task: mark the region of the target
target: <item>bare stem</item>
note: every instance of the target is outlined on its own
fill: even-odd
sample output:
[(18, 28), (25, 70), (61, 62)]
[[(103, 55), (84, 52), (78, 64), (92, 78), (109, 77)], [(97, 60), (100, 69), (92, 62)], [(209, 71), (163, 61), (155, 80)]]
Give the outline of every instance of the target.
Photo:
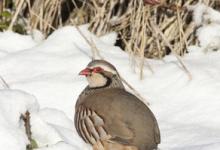
[(150, 103), (143, 97), (141, 95), (137, 90), (134, 90), (136, 89), (132, 87), (124, 78), (120, 76), (121, 80), (126, 84), (128, 88), (132, 90), (134, 94), (135, 95), (148, 105), (150, 105)]
[(152, 26), (152, 27), (155, 31), (156, 32), (161, 36), (163, 40), (166, 44), (177, 59), (181, 65), (191, 81), (192, 78), (192, 75), (191, 74), (183, 62), (180, 57), (172, 47), (170, 43), (169, 43), (164, 35), (157, 25), (153, 23), (154, 22), (150, 20), (150, 22)]
[(101, 58), (99, 59), (103, 59), (103, 57), (101, 56), (97, 47), (93, 41), (94, 40), (89, 41), (88, 39), (79, 28), (78, 26), (75, 26), (77, 30), (80, 34), (85, 40), (90, 47), (91, 47), (92, 53), (92, 58), (93, 60), (96, 59), (96, 54)]
[(0, 80), (2, 81), (3, 85), (4, 88), (9, 89), (10, 89), (10, 87), (8, 83), (6, 82), (2, 76), (0, 76)]
[(32, 134), (31, 131), (30, 119), (30, 115), (29, 111), (26, 111), (26, 113), (21, 115), (21, 119), (25, 122), (24, 123), (26, 134), (30, 142), (32, 140), (31, 135)]
[(8, 30), (12, 30), (13, 29), (13, 25), (14, 25), (19, 13), (21, 10), (23, 3), (24, 5), (24, 0), (20, 0), (20, 1), (17, 8), (16, 9), (16, 10), (11, 22), (10, 23), (9, 28), (8, 26)]

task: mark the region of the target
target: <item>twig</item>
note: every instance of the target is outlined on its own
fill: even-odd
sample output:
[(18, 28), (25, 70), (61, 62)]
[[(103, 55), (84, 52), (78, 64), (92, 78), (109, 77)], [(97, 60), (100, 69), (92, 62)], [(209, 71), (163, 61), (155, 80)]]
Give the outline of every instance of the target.
[(20, 3), (19, 3), (15, 13), (13, 17), (11, 22), (10, 23), (9, 28), (8, 26), (8, 30), (12, 30), (13, 28), (13, 26), (16, 20), (21, 9), (24, 2), (24, 0), (21, 0)]
[[(185, 44), (186, 48), (188, 48), (188, 44), (187, 41), (183, 28), (183, 24), (184, 24), (182, 20), (181, 19), (180, 15), (180, 11), (177, 7), (177, 18), (179, 26), (179, 33), (180, 37), (181, 41), (180, 39), (181, 45)], [(181, 50), (183, 48), (182, 46)]]
[(154, 22), (150, 20), (151, 25), (152, 27), (155, 31), (155, 32), (159, 33), (159, 34), (162, 38), (165, 43), (170, 49), (171, 51), (175, 56), (181, 65), (191, 81), (192, 78), (192, 75), (191, 74), (187, 68), (184, 64), (179, 55), (177, 54), (176, 53), (174, 49), (172, 47), (170, 43), (169, 43), (164, 35), (157, 25), (153, 23)]
[(0, 0), (0, 15), (3, 11), (3, 7), (4, 9), (3, 4), (3, 0)]
[(134, 94), (144, 102), (146, 102), (147, 105), (151, 105), (150, 104), (145, 98), (141, 96), (141, 94), (130, 85), (124, 78), (119, 75), (121, 79), (127, 86), (129, 88), (133, 91)]
[(25, 129), (27, 137), (28, 137), (28, 138), (30, 142), (32, 138), (31, 137), (31, 133), (32, 135), (31, 130), (30, 119), (30, 115), (29, 111), (25, 111), (27, 112), (25, 114), (21, 114), (21, 118), (24, 122)]
[[(121, 38), (125, 44), (128, 50), (127, 52), (130, 54), (128, 55), (134, 58), (135, 57), (132, 52), (132, 50), (130, 44), (132, 44), (127, 42), (122, 34), (120, 34), (122, 38)], [(154, 73), (154, 71), (147, 59), (145, 59), (146, 64), (149, 70), (153, 75)], [(135, 44), (135, 48), (137, 48), (138, 50), (138, 48)]]
[(44, 19), (31, 10), (29, 10), (31, 13), (32, 14), (42, 21), (43, 22), (47, 24), (51, 29), (56, 30), (56, 28), (52, 26), (49, 22)]
[(91, 43), (94, 49), (96, 55), (101, 59), (103, 59), (103, 58), (100, 53), (93, 39), (91, 37)]
[(7, 82), (6, 82), (2, 76), (0, 76), (0, 78), (3, 84), (3, 87), (6, 89), (10, 89), (10, 87)]
[(159, 6), (160, 8), (169, 9), (173, 11), (177, 11), (177, 9), (181, 11), (183, 11), (187, 10), (187, 7), (185, 6), (180, 6), (175, 4), (171, 4), (169, 5), (163, 5)]
[(104, 57), (100, 57), (102, 56), (98, 53), (99, 51), (95, 44), (92, 40), (90, 42), (88, 39), (82, 32), (79, 28), (78, 26), (75, 26), (77, 30), (80, 34), (85, 40), (90, 47), (91, 47), (92, 53), (92, 58), (93, 60), (96, 59), (95, 57), (97, 53), (98, 55), (102, 60), (103, 58)]
[(21, 114), (20, 118), (24, 121), (24, 123), (25, 131), (29, 141), (29, 143), (26, 147), (26, 150), (32, 150), (38, 148), (38, 146), (36, 142), (32, 137), (31, 127), (30, 120), (30, 112), (28, 111), (26, 111), (25, 114)]
[(27, 110), (25, 114), (21, 114), (21, 118), (24, 122), (25, 130), (27, 136), (30, 143), (30, 144), (27, 145), (27, 150), (31, 150), (37, 147), (35, 146), (37, 145), (33, 145), (33, 141), (35, 140), (32, 139), (32, 135), (30, 121), (30, 112), (28, 111)]

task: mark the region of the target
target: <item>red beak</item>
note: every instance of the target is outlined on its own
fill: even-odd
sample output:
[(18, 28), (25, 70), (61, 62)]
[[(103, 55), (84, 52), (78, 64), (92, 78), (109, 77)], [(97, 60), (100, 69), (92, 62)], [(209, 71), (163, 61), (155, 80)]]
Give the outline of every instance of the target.
[(87, 76), (92, 73), (90, 72), (93, 71), (89, 68), (86, 68), (80, 72), (79, 75), (83, 75)]

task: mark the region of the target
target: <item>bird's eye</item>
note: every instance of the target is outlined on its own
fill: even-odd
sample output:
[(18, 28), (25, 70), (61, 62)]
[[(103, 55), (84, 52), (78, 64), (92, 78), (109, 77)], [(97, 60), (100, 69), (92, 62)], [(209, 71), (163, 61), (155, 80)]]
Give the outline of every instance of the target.
[(93, 67), (93, 72), (96, 73), (102, 72), (104, 70), (100, 67), (95, 67), (94, 69)]

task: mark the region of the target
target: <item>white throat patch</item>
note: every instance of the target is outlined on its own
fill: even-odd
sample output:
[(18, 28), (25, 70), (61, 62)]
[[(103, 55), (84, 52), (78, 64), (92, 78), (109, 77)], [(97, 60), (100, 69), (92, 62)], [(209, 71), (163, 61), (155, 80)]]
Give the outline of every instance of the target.
[(101, 87), (106, 85), (107, 81), (107, 79), (102, 75), (98, 73), (92, 73), (91, 76), (88, 76), (86, 77), (89, 84), (89, 87), (93, 88), (97, 87)]

